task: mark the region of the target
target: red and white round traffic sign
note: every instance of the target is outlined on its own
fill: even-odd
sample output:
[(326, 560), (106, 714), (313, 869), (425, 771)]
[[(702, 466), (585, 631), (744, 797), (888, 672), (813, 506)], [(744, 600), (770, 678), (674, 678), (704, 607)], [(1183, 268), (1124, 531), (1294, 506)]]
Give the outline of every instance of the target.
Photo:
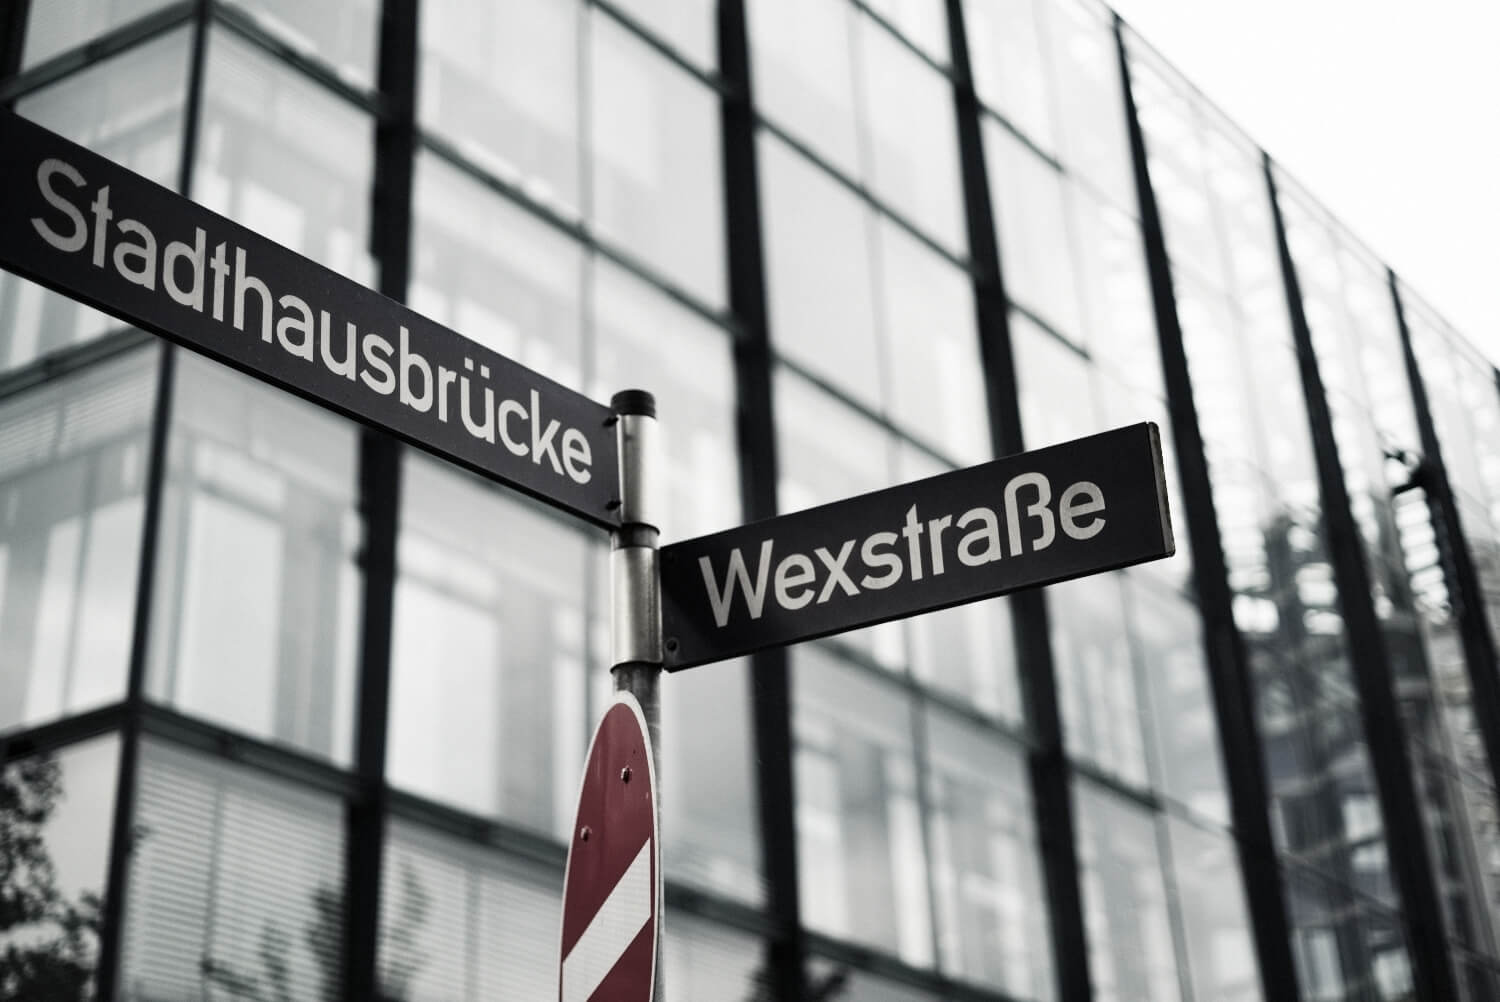
[(567, 862), (562, 913), (559, 1002), (651, 1002), (653, 997), (661, 896), (655, 777), (646, 722), (637, 700), (628, 693), (620, 693), (595, 732), (585, 768)]

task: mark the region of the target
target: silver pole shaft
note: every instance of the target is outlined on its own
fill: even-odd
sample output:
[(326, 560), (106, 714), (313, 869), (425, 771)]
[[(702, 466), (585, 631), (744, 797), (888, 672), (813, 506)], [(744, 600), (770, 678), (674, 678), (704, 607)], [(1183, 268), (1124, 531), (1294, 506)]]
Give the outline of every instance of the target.
[[(658, 500), (659, 432), (653, 395), (643, 390), (628, 390), (615, 394), (610, 405), (615, 410), (620, 473), (621, 525), (611, 536), (611, 668), (616, 690), (631, 692), (645, 716), (656, 775), (655, 788), (658, 856), (661, 860), (661, 723), (659, 683), (664, 661), (658, 562), (660, 508)], [(656, 954), (653, 1002), (664, 1002), (663, 973), (664, 902), (659, 878), (655, 889), (657, 904)]]

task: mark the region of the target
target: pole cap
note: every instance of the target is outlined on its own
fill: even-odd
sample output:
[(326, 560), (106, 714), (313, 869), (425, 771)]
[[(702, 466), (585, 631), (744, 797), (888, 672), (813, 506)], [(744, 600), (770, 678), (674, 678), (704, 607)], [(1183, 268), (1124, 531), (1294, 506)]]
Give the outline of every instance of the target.
[(627, 389), (614, 394), (611, 399), (610, 406), (615, 413), (622, 415), (639, 415), (656, 418), (656, 405), (654, 395), (649, 391), (638, 389)]

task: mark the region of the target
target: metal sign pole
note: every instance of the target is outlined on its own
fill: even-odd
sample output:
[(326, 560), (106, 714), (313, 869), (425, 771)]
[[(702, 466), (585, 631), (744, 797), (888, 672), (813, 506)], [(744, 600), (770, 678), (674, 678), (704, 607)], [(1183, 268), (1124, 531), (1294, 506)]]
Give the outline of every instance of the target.
[[(625, 390), (614, 395), (610, 404), (616, 416), (620, 487), (620, 527), (611, 533), (611, 670), (617, 691), (630, 692), (638, 702), (646, 720), (652, 757), (658, 771), (655, 809), (660, 833), (660, 679), (663, 663), (663, 640), (658, 559), (660, 513), (657, 500), (658, 427), (653, 394), (642, 390)], [(662, 956), (663, 904), (659, 874), (655, 889), (656, 955), (653, 1002), (664, 1002)]]

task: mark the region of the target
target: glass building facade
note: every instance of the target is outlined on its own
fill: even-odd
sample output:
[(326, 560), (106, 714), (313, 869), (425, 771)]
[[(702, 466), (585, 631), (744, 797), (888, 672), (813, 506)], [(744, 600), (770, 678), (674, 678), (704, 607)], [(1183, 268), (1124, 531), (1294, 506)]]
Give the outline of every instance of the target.
[[(666, 997), (719, 1002), (1483, 1002), (1500, 998), (1500, 669), (1500, 381), (1493, 366), (1107, 8), (1087, 0), (18, 0), (0, 8), (0, 99), (7, 107), (597, 400), (636, 385), (657, 395), (666, 459), (665, 539), (684, 538), (1145, 419), (1161, 425), (1179, 550), (1172, 559), (679, 673), (662, 681)], [(568, 517), (3, 272), (0, 279), (0, 999), (471, 1002), (555, 998), (562, 867), (588, 735), (610, 698), (606, 537)]]

